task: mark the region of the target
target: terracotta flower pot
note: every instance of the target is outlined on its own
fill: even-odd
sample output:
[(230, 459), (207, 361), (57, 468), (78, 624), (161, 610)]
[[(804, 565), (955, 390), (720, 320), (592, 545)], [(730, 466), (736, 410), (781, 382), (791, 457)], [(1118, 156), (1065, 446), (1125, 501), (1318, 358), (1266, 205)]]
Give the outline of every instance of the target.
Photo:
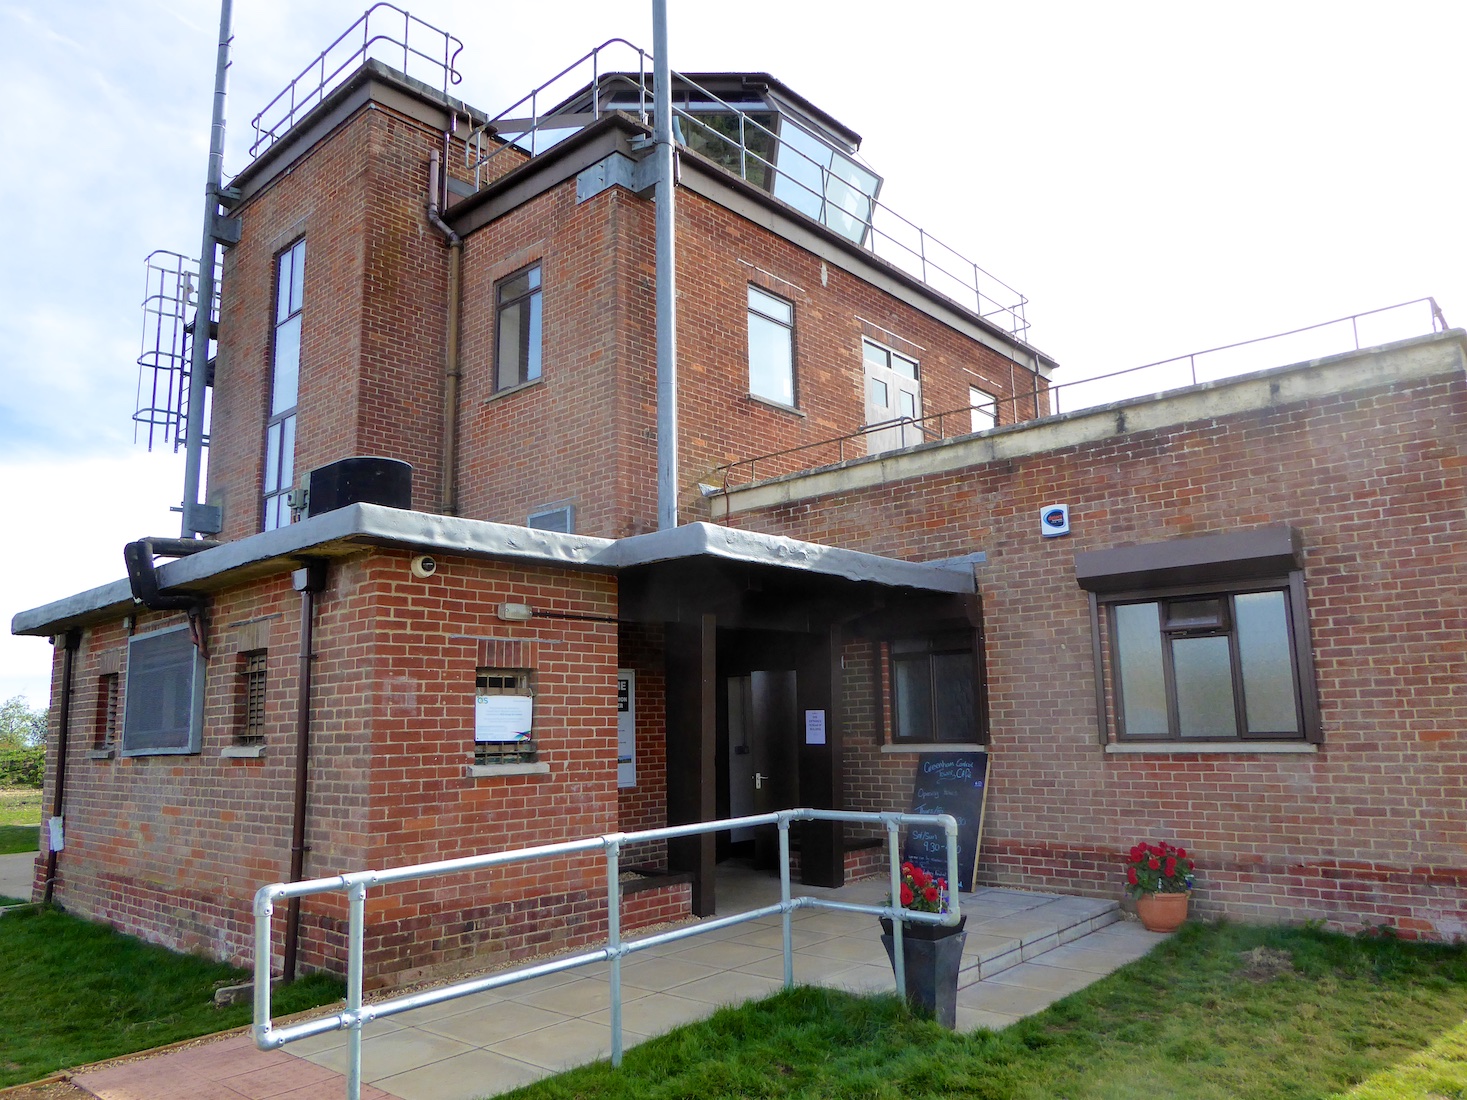
[(1136, 901), (1137, 916), (1148, 931), (1163, 933), (1175, 932), (1187, 918), (1189, 894), (1185, 892), (1172, 893), (1149, 893), (1140, 895)]

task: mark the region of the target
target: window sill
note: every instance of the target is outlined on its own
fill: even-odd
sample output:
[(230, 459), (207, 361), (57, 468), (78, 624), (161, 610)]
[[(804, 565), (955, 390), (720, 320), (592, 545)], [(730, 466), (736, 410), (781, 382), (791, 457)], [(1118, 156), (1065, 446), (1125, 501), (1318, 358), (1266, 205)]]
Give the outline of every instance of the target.
[(488, 405), (502, 398), (527, 390), (540, 384), (543, 379), (543, 373), (540, 377), (508, 387), (500, 389), (481, 401), (481, 405)]
[(1235, 741), (1215, 742), (1200, 741), (1195, 743), (1179, 742), (1139, 742), (1111, 743), (1104, 746), (1106, 754), (1154, 754), (1177, 755), (1206, 754), (1316, 754), (1319, 747), (1315, 742), (1239, 742)]
[(761, 396), (753, 393), (746, 394), (746, 400), (763, 405), (772, 409), (793, 415), (800, 418), (806, 418), (807, 414), (798, 408), (773, 399)]
[(112, 748), (104, 748), (102, 749), (93, 749), (88, 751), (87, 758), (91, 760), (104, 760), (113, 759), (116, 751)]
[(262, 758), (265, 754), (265, 745), (246, 745), (244, 746), (227, 746), (221, 750), (221, 757), (227, 759), (255, 759)]
[(472, 778), (487, 778), (524, 775), (549, 775), (551, 766), (545, 762), (532, 762), (530, 763), (473, 765), (467, 767), (467, 777)]
[(988, 746), (972, 743), (903, 743), (901, 744), (885, 744), (881, 746), (881, 752), (894, 754), (909, 753), (930, 753), (967, 752), (988, 753)]

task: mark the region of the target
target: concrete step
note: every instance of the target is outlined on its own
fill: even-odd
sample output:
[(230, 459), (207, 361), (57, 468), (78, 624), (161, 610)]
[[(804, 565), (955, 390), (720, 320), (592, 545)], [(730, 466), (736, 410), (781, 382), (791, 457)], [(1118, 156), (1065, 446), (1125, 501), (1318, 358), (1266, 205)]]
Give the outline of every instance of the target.
[(968, 914), (966, 926), (967, 937), (959, 977), (959, 989), (966, 988), (1122, 919), (1119, 901), (1064, 895), (1030, 893), (999, 888), (982, 888), (962, 898), (963, 911)]

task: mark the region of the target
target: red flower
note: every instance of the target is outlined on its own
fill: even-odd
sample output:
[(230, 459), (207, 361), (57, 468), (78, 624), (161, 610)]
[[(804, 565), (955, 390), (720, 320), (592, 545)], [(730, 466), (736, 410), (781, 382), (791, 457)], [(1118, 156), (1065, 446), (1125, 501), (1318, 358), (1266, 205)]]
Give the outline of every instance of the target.
[(924, 889), (923, 894), (924, 899), (930, 903), (936, 903), (939, 899), (939, 891), (935, 886), (929, 885)]
[(947, 890), (947, 884), (944, 878), (938, 878), (936, 881), (936, 885), (939, 890)]
[(912, 875), (914, 868), (910, 862), (904, 862), (901, 866), (901, 873), (904, 875)]
[(1185, 848), (1180, 848), (1180, 847), (1176, 849), (1176, 854), (1178, 858), (1185, 859), (1187, 855)]
[(904, 883), (901, 887), (900, 898), (902, 907), (910, 907), (915, 897), (912, 888)]
[(1130, 848), (1129, 855), (1130, 860), (1135, 861), (1140, 859), (1144, 853), (1143, 849), (1139, 844)]
[(914, 867), (911, 877), (915, 886), (919, 888), (928, 886), (931, 881), (931, 877), (926, 871), (919, 867)]
[(1138, 874), (1136, 868), (1132, 867), (1128, 867), (1127, 874), (1128, 883), (1135, 886), (1138, 882)]
[(1156, 870), (1160, 869), (1161, 863), (1159, 859), (1156, 855), (1152, 855), (1147, 862), (1148, 869), (1152, 870)]
[(1176, 859), (1172, 857), (1168, 857), (1165, 863), (1164, 870), (1164, 875), (1170, 877), (1175, 875), (1177, 868), (1177, 863)]

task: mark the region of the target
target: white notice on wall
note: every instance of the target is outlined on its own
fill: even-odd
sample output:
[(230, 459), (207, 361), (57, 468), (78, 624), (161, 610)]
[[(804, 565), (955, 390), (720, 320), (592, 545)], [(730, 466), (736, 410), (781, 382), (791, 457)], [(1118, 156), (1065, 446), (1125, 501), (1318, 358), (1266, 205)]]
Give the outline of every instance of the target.
[(52, 816), (47, 820), (49, 852), (58, 852), (64, 849), (64, 837), (63, 818), (59, 816)]
[(476, 697), (475, 730), (475, 742), (515, 742), (529, 739), (533, 718), (533, 700), (532, 696), (510, 695), (481, 695)]
[(805, 715), (805, 744), (810, 745), (823, 745), (827, 743), (826, 734), (826, 712), (822, 710), (806, 710)]
[(618, 788), (636, 787), (635, 718), (635, 670), (618, 670), (618, 703), (617, 726), (618, 754)]

